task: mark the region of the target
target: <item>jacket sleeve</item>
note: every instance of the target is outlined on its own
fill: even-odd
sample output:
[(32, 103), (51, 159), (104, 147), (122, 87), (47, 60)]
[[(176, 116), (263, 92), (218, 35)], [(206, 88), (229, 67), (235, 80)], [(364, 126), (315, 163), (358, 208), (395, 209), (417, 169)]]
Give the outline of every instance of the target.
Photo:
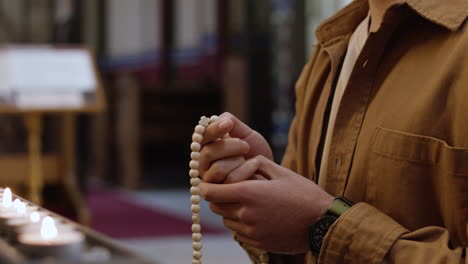
[(351, 208), (334, 223), (324, 239), (318, 263), (352, 263), (386, 264), (401, 263), (424, 264), (440, 264), (445, 263), (468, 264), (466, 256), (467, 252), (467, 247), (449, 248), (449, 235), (447, 230), (440, 227), (427, 227), (410, 232), (384, 213), (366, 203), (359, 203)]

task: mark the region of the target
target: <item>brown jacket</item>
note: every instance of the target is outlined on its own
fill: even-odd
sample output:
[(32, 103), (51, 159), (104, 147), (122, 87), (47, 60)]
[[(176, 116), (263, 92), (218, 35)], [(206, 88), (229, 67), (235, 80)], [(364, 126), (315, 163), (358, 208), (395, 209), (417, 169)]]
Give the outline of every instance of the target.
[[(407, 0), (405, 4), (396, 4), (387, 11), (379, 31), (370, 34), (353, 70), (339, 109), (331, 145), (326, 180), (323, 188), (334, 196), (344, 196), (359, 203), (336, 221), (325, 238), (318, 263), (415, 263), (467, 263), (468, 231), (468, 27), (464, 24), (468, 14), (468, 0)], [(282, 164), (298, 173), (317, 182), (317, 166), (326, 118), (326, 111), (346, 50), (350, 35), (368, 13), (368, 0), (356, 0), (317, 28), (318, 43), (296, 86), (296, 116), (291, 127), (289, 144)], [(309, 254), (295, 257), (271, 256), (271, 263), (313, 263), (317, 260)]]

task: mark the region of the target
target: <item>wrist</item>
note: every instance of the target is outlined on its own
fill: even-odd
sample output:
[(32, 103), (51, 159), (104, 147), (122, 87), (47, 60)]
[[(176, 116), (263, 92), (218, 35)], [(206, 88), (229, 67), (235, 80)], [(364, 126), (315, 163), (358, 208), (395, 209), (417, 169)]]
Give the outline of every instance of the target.
[(318, 219), (320, 217), (326, 214), (327, 212), (332, 206), (336, 198), (326, 193), (325, 197), (321, 200), (321, 203), (319, 207), (320, 208), (318, 212), (319, 213), (314, 220), (314, 221)]
[(321, 193), (321, 194), (318, 198), (316, 197), (311, 200), (305, 203), (309, 206), (304, 210), (308, 213), (307, 214), (305, 218), (303, 219), (303, 223), (305, 226), (309, 226), (322, 216), (325, 215), (328, 210), (332, 205), (335, 198), (329, 194), (322, 190), (319, 190), (324, 193)]

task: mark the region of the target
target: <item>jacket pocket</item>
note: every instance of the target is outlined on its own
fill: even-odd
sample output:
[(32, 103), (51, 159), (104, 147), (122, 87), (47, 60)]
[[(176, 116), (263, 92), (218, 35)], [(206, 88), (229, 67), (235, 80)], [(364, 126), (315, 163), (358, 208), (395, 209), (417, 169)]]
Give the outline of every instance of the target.
[(442, 226), (450, 230), (452, 243), (461, 244), (466, 244), (468, 240), (466, 232), (468, 213), (468, 148), (461, 148), (449, 146), (445, 141), (430, 137), (418, 135), (377, 127), (374, 134), (372, 142), (367, 179), (368, 189), (368, 200), (376, 206), (384, 211), (410, 230), (432, 225)]

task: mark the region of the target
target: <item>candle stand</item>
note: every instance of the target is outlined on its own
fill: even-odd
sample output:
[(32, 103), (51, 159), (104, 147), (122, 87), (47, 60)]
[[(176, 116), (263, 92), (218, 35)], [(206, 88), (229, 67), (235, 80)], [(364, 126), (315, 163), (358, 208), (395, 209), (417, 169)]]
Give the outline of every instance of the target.
[[(11, 234), (12, 227), (8, 226), (7, 222), (0, 223), (0, 263), (5, 264), (76, 264), (158, 264), (153, 260), (149, 260), (139, 256), (130, 250), (115, 242), (111, 239), (94, 231), (89, 228), (71, 221), (65, 218), (40, 207), (37, 207), (40, 214), (49, 216), (56, 222), (60, 238), (60, 230), (65, 226), (69, 229), (73, 229), (74, 234), (80, 238), (79, 244), (73, 244), (69, 247), (65, 249), (52, 244), (50, 246), (39, 244), (44, 248), (37, 250), (31, 251), (31, 247), (26, 247), (21, 241), (23, 235), (16, 236)], [(18, 198), (27, 205), (31, 207), (36, 205), (29, 201), (15, 195), (13, 195), (13, 199)], [(70, 236), (66, 232), (63, 237)], [(53, 252), (61, 249), (62, 252)], [(0, 189), (3, 193), (3, 188)]]

